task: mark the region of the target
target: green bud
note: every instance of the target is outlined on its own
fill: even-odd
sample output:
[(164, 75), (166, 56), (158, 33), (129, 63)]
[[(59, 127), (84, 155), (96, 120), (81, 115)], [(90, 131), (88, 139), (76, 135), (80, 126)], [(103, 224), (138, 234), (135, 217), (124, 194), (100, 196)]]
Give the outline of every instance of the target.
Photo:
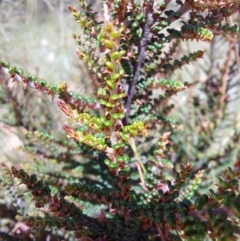
[(164, 48), (163, 47), (163, 45), (159, 43), (154, 43), (154, 46), (158, 49)]
[(111, 115), (112, 119), (123, 119), (125, 116), (125, 114), (123, 113), (112, 113)]
[(209, 198), (207, 194), (203, 194), (201, 197), (205, 205), (207, 203)]
[(39, 81), (38, 79), (38, 84), (43, 87), (47, 85), (47, 82), (45, 80), (41, 79)]
[(111, 168), (113, 169), (117, 169), (118, 168), (118, 164), (112, 162), (108, 159), (105, 159), (104, 161), (105, 165), (106, 165)]
[(113, 122), (109, 120), (106, 120), (104, 123), (105, 126), (107, 127), (111, 127), (113, 124)]
[(164, 28), (160, 26), (159, 26), (155, 26), (152, 28), (156, 31), (160, 31)]
[(200, 211), (200, 209), (201, 211), (204, 205), (205, 205), (204, 200), (200, 197), (198, 197), (195, 201), (195, 203), (196, 209)]
[(122, 156), (117, 157), (117, 161), (126, 163), (127, 162), (129, 161), (129, 157), (125, 154)]
[(100, 104), (104, 105), (109, 108), (112, 108), (113, 106), (113, 104), (102, 99), (100, 99), (99, 102)]
[(24, 74), (23, 70), (19, 68), (18, 67), (15, 71), (15, 73), (21, 76)]
[(112, 113), (111, 115), (112, 119), (118, 119), (119, 117), (118, 118), (118, 113)]
[(136, 21), (142, 22), (144, 19), (144, 14), (142, 13), (138, 14), (136, 17)]
[(31, 174), (29, 178), (30, 183), (32, 184), (37, 182), (37, 178), (36, 174)]
[(16, 70), (16, 67), (11, 67), (13, 68), (10, 68), (8, 72), (9, 72), (10, 75), (14, 74)]
[(111, 76), (111, 80), (114, 82), (116, 82), (120, 80), (121, 75), (119, 73), (115, 73)]
[(1, 65), (6, 68), (9, 68), (10, 67), (10, 63), (5, 61), (0, 61), (0, 65)]
[(160, 24), (162, 27), (166, 27), (170, 24), (168, 22), (163, 20), (163, 21), (160, 22)]
[(108, 71), (112, 72), (114, 69), (114, 64), (112, 62), (108, 61), (105, 63)]
[(120, 76), (121, 75), (124, 75), (125, 72), (123, 68), (122, 67), (119, 71)]
[(57, 85), (51, 85), (50, 88), (50, 90), (54, 92), (57, 91)]
[(107, 91), (103, 88), (99, 88), (97, 94), (98, 97), (103, 97), (107, 96)]
[(88, 124), (90, 128), (91, 128), (95, 130), (99, 130), (101, 127), (101, 123), (100, 119), (96, 117), (92, 117), (89, 122)]
[(192, 205), (191, 201), (188, 199), (183, 199), (183, 201), (182, 201), (187, 207)]
[(80, 12), (72, 12), (72, 14), (75, 18), (79, 19), (80, 17)]
[(126, 95), (126, 93), (120, 93), (122, 94), (117, 94), (119, 95), (115, 94), (111, 95), (110, 98), (112, 100), (116, 100), (114, 101), (119, 100), (125, 97)]
[(96, 146), (97, 149), (101, 151), (105, 150), (107, 146), (106, 144), (100, 144)]
[(86, 19), (87, 21), (86, 17), (82, 17), (81, 19), (77, 21), (79, 24), (84, 25), (86, 24)]
[(86, 25), (87, 28), (91, 28), (93, 25), (94, 24), (92, 20), (91, 20), (87, 22)]
[(104, 39), (103, 42), (107, 49), (112, 50), (114, 47), (114, 45), (112, 41), (110, 40)]
[(129, 138), (129, 136), (123, 132), (120, 131), (119, 134), (123, 141), (128, 142)]
[(138, 133), (137, 132), (133, 126), (131, 125), (127, 126), (125, 126), (123, 130), (124, 130), (125, 133), (128, 133), (134, 136)]
[(28, 74), (26, 76), (27, 80), (35, 82), (33, 81), (36, 81), (36, 77), (34, 75)]
[(136, 21), (134, 21), (131, 26), (131, 27), (135, 29), (139, 27), (139, 23)]
[(110, 35), (113, 40), (118, 40), (120, 38), (121, 34), (121, 33), (117, 31), (113, 31), (109, 33), (111, 34)]
[(111, 58), (115, 61), (118, 60), (122, 57), (120, 53), (121, 52), (119, 52), (115, 51), (117, 52), (113, 52), (110, 54)]
[(138, 130), (140, 130), (141, 131), (144, 127), (144, 123), (140, 121), (136, 121), (131, 125)]
[(82, 113), (78, 115), (77, 121), (83, 124), (85, 124), (90, 120), (91, 116), (87, 113)]
[(115, 144), (111, 147), (115, 150), (119, 148), (124, 147), (125, 147), (125, 143), (118, 143), (116, 144)]
[(114, 89), (115, 83), (110, 80), (106, 80), (106, 83), (109, 89)]
[(121, 171), (126, 172), (130, 172), (131, 171), (131, 167), (130, 166), (126, 166), (126, 167), (121, 170)]

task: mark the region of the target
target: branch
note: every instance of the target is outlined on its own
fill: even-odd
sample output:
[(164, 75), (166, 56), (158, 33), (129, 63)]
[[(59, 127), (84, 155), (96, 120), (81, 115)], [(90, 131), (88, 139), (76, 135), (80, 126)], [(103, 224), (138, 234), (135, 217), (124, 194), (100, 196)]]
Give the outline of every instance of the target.
[(144, 62), (146, 55), (146, 48), (148, 43), (150, 39), (150, 32), (151, 28), (154, 23), (153, 14), (153, 8), (154, 0), (150, 0), (150, 1), (147, 7), (146, 14), (146, 22), (143, 29), (142, 38), (139, 44), (138, 49), (138, 59), (134, 67), (134, 69), (133, 80), (130, 82), (128, 92), (128, 96), (125, 105), (126, 112), (125, 123), (129, 123), (129, 117), (133, 98), (136, 92), (136, 85), (140, 75), (141, 68)]

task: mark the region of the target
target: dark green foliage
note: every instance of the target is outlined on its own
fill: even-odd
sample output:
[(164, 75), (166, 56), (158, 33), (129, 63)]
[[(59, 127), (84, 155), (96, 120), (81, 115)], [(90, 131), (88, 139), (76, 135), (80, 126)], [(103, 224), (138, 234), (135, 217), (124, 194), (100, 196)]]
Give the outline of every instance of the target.
[[(160, 4), (151, 0), (140, 3), (136, 1), (117, 0), (104, 2), (104, 22), (98, 19), (97, 14), (87, 2), (80, 0), (80, 11), (68, 4), (70, 11), (83, 31), (81, 35), (73, 34), (79, 47), (77, 54), (87, 67), (89, 75), (96, 85), (96, 96), (92, 98), (69, 91), (66, 82), (56, 86), (14, 67), (4, 60), (0, 61), (1, 84), (6, 89), (2, 95), (12, 95), (6, 103), (13, 105), (18, 126), (24, 126), (24, 150), (36, 161), (32, 168), (8, 168), (4, 165), (8, 177), (17, 178), (33, 196), (32, 203), (41, 211), (41, 215), (26, 215), (20, 212), (21, 220), (29, 228), (28, 239), (43, 240), (48, 233), (53, 240), (100, 240), (104, 241), (173, 240), (238, 240), (240, 232), (239, 221), (240, 213), (239, 179), (240, 173), (238, 117), (228, 113), (234, 101), (230, 92), (237, 84), (237, 62), (231, 56), (236, 51), (236, 44), (230, 42), (224, 64), (214, 68), (216, 56), (212, 53), (209, 69), (202, 68), (208, 75), (204, 81), (195, 80), (185, 80), (184, 76), (177, 78), (175, 73), (188, 64), (193, 64), (203, 58), (205, 53), (201, 50), (184, 53), (180, 51), (185, 40), (212, 41), (212, 47), (225, 39), (217, 40), (216, 35), (232, 38), (239, 33), (239, 28), (236, 24), (232, 26), (224, 23), (224, 17), (235, 17), (234, 13), (240, 8), (239, 3), (235, 1), (164, 1)], [(58, 107), (72, 121), (62, 126), (68, 136), (55, 137), (43, 124), (38, 128), (25, 122), (18, 108), (21, 104), (5, 81), (6, 76), (15, 82), (23, 84), (27, 90), (31, 87), (57, 100)], [(180, 101), (174, 102), (174, 98), (180, 98), (181, 93), (192, 93), (188, 101), (177, 114), (171, 115)], [(218, 144), (219, 136), (229, 136), (226, 144)], [(174, 28), (170, 25), (181, 18), (181, 29)], [(54, 124), (58, 121), (47, 116), (47, 111), (43, 116)], [(210, 162), (219, 167), (213, 175)], [(14, 186), (14, 183), (6, 183), (2, 186)], [(19, 237), (23, 238), (25, 232), (21, 231)], [(229, 134), (228, 124), (233, 133)], [(170, 3), (174, 3), (178, 7), (172, 7)], [(188, 11), (187, 17), (182, 17)]]

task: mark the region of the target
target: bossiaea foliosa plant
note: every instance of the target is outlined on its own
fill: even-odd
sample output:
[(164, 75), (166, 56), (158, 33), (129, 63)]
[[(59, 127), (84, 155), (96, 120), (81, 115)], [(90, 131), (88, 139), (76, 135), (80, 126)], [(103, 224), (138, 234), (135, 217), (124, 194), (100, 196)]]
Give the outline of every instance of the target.
[[(163, 1), (147, 0), (143, 1), (107, 0), (103, 2), (103, 15), (101, 19), (85, 1), (80, 0), (80, 10), (71, 5), (67, 6), (82, 30), (81, 34), (74, 36), (78, 45), (77, 55), (85, 63), (90, 78), (96, 87), (96, 99), (83, 96), (68, 90), (67, 84), (52, 85), (30, 74), (25, 75), (21, 69), (11, 66), (5, 61), (0, 61), (0, 71), (9, 76), (11, 80), (20, 82), (26, 87), (31, 87), (56, 99), (58, 107), (68, 116), (71, 122), (63, 127), (71, 144), (42, 133), (30, 134), (30, 139), (41, 138), (65, 146), (75, 154), (80, 149), (89, 153), (94, 152), (92, 163), (99, 162), (98, 171), (99, 181), (86, 182), (79, 178), (62, 186), (58, 183), (59, 191), (53, 195), (50, 187), (38, 178), (36, 174), (29, 174), (22, 169), (11, 168), (11, 174), (27, 187), (31, 193), (36, 207), (40, 209), (47, 208), (43, 215), (22, 218), (24, 222), (32, 229), (32, 237), (39, 227), (48, 228), (56, 227), (68, 231), (73, 231), (76, 238), (80, 240), (163, 240), (203, 240), (207, 238), (214, 240), (237, 240), (239, 236), (240, 200), (239, 190), (240, 160), (236, 160), (235, 164), (222, 172), (214, 190), (210, 189), (205, 193), (188, 196), (186, 190), (195, 192), (205, 171), (197, 170), (190, 186), (188, 181), (192, 179), (194, 163), (186, 162), (174, 167), (166, 160), (174, 143), (171, 137), (171, 132), (182, 127), (167, 116), (172, 107), (168, 101), (178, 93), (186, 90), (192, 86), (182, 80), (175, 80), (170, 78), (175, 71), (204, 57), (204, 51), (200, 50), (179, 56), (177, 49), (181, 42), (191, 40), (210, 42), (218, 35), (233, 38), (239, 34), (239, 25), (230, 25), (227, 20), (240, 10), (240, 1), (229, 0)], [(98, 213), (93, 214), (85, 210), (88, 202), (98, 206)], [(147, 151), (141, 152), (138, 146), (144, 142), (148, 144)], [(179, 29), (170, 27), (177, 20), (181, 20)], [(85, 205), (79, 206), (79, 200), (84, 201)], [(156, 97), (157, 90), (161, 90), (161, 94)], [(59, 173), (59, 179), (63, 178)], [(153, 141), (157, 137), (158, 141)], [(91, 166), (91, 161), (87, 164)]]

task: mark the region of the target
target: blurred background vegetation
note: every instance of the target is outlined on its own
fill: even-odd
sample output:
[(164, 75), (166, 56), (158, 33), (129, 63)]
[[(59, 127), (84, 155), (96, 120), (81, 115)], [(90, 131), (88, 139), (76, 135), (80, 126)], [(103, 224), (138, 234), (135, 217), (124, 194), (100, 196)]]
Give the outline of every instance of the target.
[[(202, 182), (199, 192), (212, 185), (220, 172), (239, 158), (240, 140), (240, 129), (239, 122), (240, 114), (239, 99), (240, 95), (239, 54), (239, 44), (238, 39), (230, 39), (226, 37), (216, 37), (212, 43), (205, 43), (189, 42), (180, 44), (177, 52), (178, 56), (201, 49), (206, 51), (205, 57), (200, 61), (186, 66), (167, 77), (191, 83), (190, 88), (174, 97), (169, 101), (172, 106), (169, 110), (165, 110), (166, 116), (178, 123), (178, 128), (173, 128), (171, 137), (174, 143), (164, 161), (171, 163), (176, 171), (180, 164), (191, 163)], [(56, 191), (57, 186), (61, 186), (68, 181), (72, 182), (85, 175), (93, 182), (100, 181), (100, 176), (94, 175), (93, 169), (105, 169), (96, 162), (97, 154), (88, 148), (70, 141), (67, 145), (59, 140), (67, 138), (62, 128), (63, 123), (69, 121), (56, 106), (55, 101), (34, 90), (26, 89), (15, 83), (9, 83), (0, 75), (0, 150), (1, 162), (8, 166), (22, 167), (35, 173), (52, 183), (52, 192)], [(38, 77), (46, 79), (51, 84), (66, 82), (70, 89), (78, 93), (93, 96), (96, 92), (87, 72), (75, 53), (76, 45), (71, 33), (80, 33), (80, 29), (73, 19), (67, 8), (68, 3), (78, 7), (78, 0), (0, 0), (0, 58), (7, 61)], [(31, 195), (18, 195), (25, 189), (20, 185), (18, 190), (8, 188), (13, 180), (7, 179), (5, 174), (0, 183), (0, 223), (0, 241), (2, 233), (17, 231), (20, 224), (17, 214), (20, 210), (22, 216), (32, 215), (36, 211), (30, 201)], [(139, 155), (144, 157), (143, 162), (151, 158), (148, 154), (163, 130), (156, 130), (156, 138), (149, 140), (139, 140)], [(91, 165), (85, 171), (79, 160), (91, 160)], [(101, 1), (91, 1), (96, 9), (101, 13)], [(52, 140), (49, 136), (40, 135), (40, 130), (57, 138)], [(66, 240), (71, 240), (71, 234), (61, 233)], [(235, 16), (234, 22), (239, 22), (239, 16)], [(1, 175), (7, 170), (0, 168)], [(80, 155), (80, 145), (82, 150), (87, 150)], [(190, 191), (196, 191), (193, 187)]]
[[(8, 61), (13, 65), (20, 66), (26, 72), (33, 74), (39, 78), (43, 78), (52, 84), (57, 84), (61, 82), (66, 82), (70, 88), (81, 94), (92, 94), (92, 89), (88, 82), (87, 74), (75, 53), (76, 49), (75, 41), (71, 34), (81, 32), (67, 8), (67, 3), (78, 5), (78, 0), (0, 0), (0, 59)], [(53, 111), (57, 109), (55, 101), (33, 90), (25, 90), (22, 85), (11, 84), (7, 84), (5, 77), (0, 75), (1, 80), (0, 91), (0, 150), (1, 162), (9, 167), (13, 165), (20, 167), (27, 166), (32, 168), (36, 171), (44, 162), (43, 156), (36, 158), (31, 154), (22, 149), (24, 144), (28, 144), (26, 137), (28, 131), (36, 131), (36, 129), (50, 133), (58, 137), (65, 136), (62, 126), (66, 117), (59, 111)], [(25, 206), (25, 199), (13, 190), (9, 190), (9, 185), (12, 180), (6, 180), (6, 176), (0, 181), (0, 240), (13, 240), (6, 233), (13, 232), (19, 233), (18, 228), (22, 228), (21, 223), (16, 221), (17, 210), (20, 210), (21, 215), (31, 215), (28, 210), (34, 210), (32, 205), (29, 201), (31, 195), (27, 195), (27, 203)], [(0, 175), (3, 176), (4, 170), (1, 165), (0, 170)], [(49, 161), (47, 170), (52, 167)], [(56, 165), (52, 168), (57, 171)], [(34, 141), (31, 137), (29, 142)], [(98, 3), (94, 5), (98, 8)], [(40, 153), (37, 149), (35, 153)]]
[[(66, 5), (70, 3), (77, 5), (78, 0), (55, 0), (51, 1), (47, 0), (30, 1), (24, 0), (13, 0), (15, 1), (2, 0), (0, 3), (0, 58), (8, 61), (17, 66), (21, 66), (24, 71), (32, 74), (39, 78), (46, 79), (49, 83), (54, 84), (65, 82), (69, 85), (70, 89), (76, 89), (78, 93), (91, 95), (92, 91), (91, 85), (89, 85), (86, 72), (75, 54), (76, 46), (75, 41), (72, 37), (72, 33), (79, 33), (80, 31), (77, 24), (74, 21)], [(3, 100), (0, 110), (1, 132), (1, 154), (4, 149), (9, 151), (12, 145), (19, 145), (20, 143), (17, 138), (10, 134), (11, 132), (6, 130), (6, 124), (17, 124), (11, 108), (8, 101)], [(38, 126), (38, 122), (42, 120), (45, 124), (44, 116), (40, 115), (42, 107), (47, 112), (46, 106), (51, 107), (51, 100), (41, 95), (35, 95), (30, 91), (27, 103), (21, 103), (22, 108), (29, 111), (30, 119), (32, 118), (35, 122), (34, 127)], [(55, 122), (54, 126), (48, 122), (48, 129), (51, 130), (61, 128), (61, 124)], [(20, 85), (17, 90), (17, 98), (21, 99), (25, 91)], [(56, 115), (55, 117), (59, 118), (58, 114), (53, 111), (49, 110), (49, 114)], [(44, 104), (36, 111), (36, 105), (33, 103)], [(16, 141), (9, 141), (7, 131), (11, 137)], [(2, 99), (6, 97), (1, 89)], [(94, 5), (98, 7), (99, 3)]]
[(75, 46), (74, 41), (71, 35), (73, 31), (78, 31), (77, 27), (67, 9), (67, 4), (72, 1), (66, 1), (62, 0), (58, 1), (23, 1), (19, 0), (15, 1), (5, 1), (1, 1), (1, 9), (0, 18), (1, 24), (0, 28), (1, 38), (1, 45), (2, 47), (0, 51), (1, 57), (8, 59), (17, 65), (21, 65), (27, 71), (31, 71), (35, 75), (39, 77), (42, 76), (54, 83), (58, 82), (60, 80), (71, 82), (68, 78), (71, 78), (79, 82), (81, 75), (79, 69), (79, 64), (76, 60), (76, 56), (72, 54), (75, 50)]

